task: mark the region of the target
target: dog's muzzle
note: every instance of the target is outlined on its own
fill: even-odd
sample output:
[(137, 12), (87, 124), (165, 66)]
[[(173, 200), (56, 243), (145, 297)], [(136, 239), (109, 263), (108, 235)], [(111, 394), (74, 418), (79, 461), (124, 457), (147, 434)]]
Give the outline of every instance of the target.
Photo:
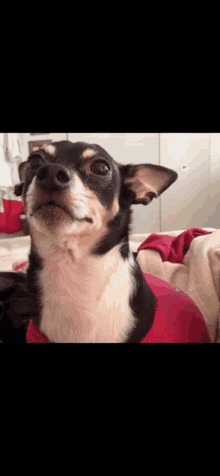
[(43, 191), (48, 193), (48, 194), (55, 191), (59, 191), (63, 189), (68, 188), (70, 185), (71, 176), (69, 171), (61, 165), (55, 164), (47, 164), (42, 166), (41, 166), (37, 172), (36, 177), (36, 186)]
[(40, 167), (36, 175), (36, 187), (41, 190), (48, 195), (48, 200), (41, 200), (33, 205), (33, 209), (31, 215), (32, 216), (39, 210), (50, 207), (57, 207), (63, 210), (67, 214), (69, 215), (72, 220), (82, 221), (86, 221), (90, 223), (94, 223), (92, 219), (88, 217), (80, 218), (76, 218), (72, 210), (71, 210), (61, 202), (60, 198), (52, 199), (53, 192), (59, 192), (70, 187), (71, 175), (67, 169), (61, 165), (55, 164), (47, 164)]

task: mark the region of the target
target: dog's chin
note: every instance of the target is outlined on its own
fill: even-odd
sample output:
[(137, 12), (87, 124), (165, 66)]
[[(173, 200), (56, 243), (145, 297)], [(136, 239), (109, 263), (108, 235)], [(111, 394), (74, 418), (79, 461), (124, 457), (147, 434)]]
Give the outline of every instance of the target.
[(72, 212), (65, 207), (51, 202), (49, 203), (42, 204), (38, 205), (35, 205), (32, 210), (31, 216), (42, 218), (46, 220), (56, 221), (56, 218), (62, 219), (62, 217), (67, 217), (71, 220), (74, 220), (75, 218)]

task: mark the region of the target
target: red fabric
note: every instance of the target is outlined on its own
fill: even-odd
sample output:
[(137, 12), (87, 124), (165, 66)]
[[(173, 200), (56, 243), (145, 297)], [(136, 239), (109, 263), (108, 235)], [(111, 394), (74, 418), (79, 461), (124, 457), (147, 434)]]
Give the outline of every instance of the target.
[[(164, 281), (149, 274), (144, 273), (144, 277), (157, 299), (157, 305), (153, 324), (148, 334), (142, 339), (141, 343), (186, 343), (190, 342), (199, 343), (211, 343), (208, 333), (202, 314), (192, 299), (182, 291), (175, 288)], [(159, 251), (163, 261), (169, 261), (173, 263), (182, 263), (185, 254), (188, 250), (191, 242), (196, 236), (206, 235), (211, 233), (197, 228), (192, 228), (185, 231), (177, 237), (172, 237), (165, 235), (150, 235), (138, 249), (138, 251), (145, 249), (153, 249)], [(39, 331), (31, 320), (28, 327), (27, 334), (27, 343), (33, 343), (41, 342), (49, 343), (48, 339)]]
[(15, 270), (16, 271), (17, 271), (22, 268), (24, 268), (24, 267), (26, 264), (26, 262), (24, 262), (18, 265), (14, 268)]
[(22, 228), (22, 222), (20, 216), (20, 215), (23, 211), (23, 203), (19, 201), (13, 200), (4, 200), (5, 199), (1, 200), (3, 201), (4, 212), (0, 214), (0, 233), (15, 233), (21, 230)]
[(138, 248), (138, 252), (145, 249), (152, 249), (159, 252), (161, 255), (162, 261), (168, 261), (172, 263), (182, 263), (184, 256), (188, 250), (190, 246), (191, 242), (195, 237), (204, 235), (212, 233), (198, 228), (190, 228), (182, 233), (176, 237), (172, 237), (167, 235), (163, 235), (151, 234)]
[(39, 331), (32, 320), (31, 320), (28, 326), (26, 339), (27, 343), (49, 343), (49, 341), (44, 334)]
[(176, 288), (164, 281), (156, 277), (144, 273), (144, 277), (157, 299), (157, 303), (154, 321), (149, 333), (142, 339), (141, 343), (209, 343), (211, 342), (209, 336), (202, 314), (192, 299), (182, 291)]

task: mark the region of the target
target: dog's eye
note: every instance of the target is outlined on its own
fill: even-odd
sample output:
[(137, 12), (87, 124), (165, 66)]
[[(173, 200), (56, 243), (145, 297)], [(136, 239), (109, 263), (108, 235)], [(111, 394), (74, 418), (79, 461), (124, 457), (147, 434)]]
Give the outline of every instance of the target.
[(99, 161), (92, 163), (91, 170), (92, 172), (97, 175), (107, 175), (109, 171), (109, 166), (104, 162), (97, 162)]

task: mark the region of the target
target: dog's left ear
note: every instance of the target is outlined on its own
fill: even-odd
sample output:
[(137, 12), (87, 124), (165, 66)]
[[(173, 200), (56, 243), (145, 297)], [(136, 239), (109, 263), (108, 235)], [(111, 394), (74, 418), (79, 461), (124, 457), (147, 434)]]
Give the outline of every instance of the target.
[(120, 169), (121, 170), (122, 186), (122, 199), (124, 199), (132, 204), (140, 204), (147, 205), (151, 202), (153, 198), (157, 198), (178, 179), (178, 175), (175, 171), (162, 166), (150, 164), (142, 164), (138, 165), (122, 165)]
[(23, 187), (25, 178), (26, 170), (28, 163), (27, 161), (20, 163), (18, 169), (20, 181), (21, 181), (20, 184), (15, 185), (14, 190), (14, 194), (17, 196), (21, 196), (22, 194)]

